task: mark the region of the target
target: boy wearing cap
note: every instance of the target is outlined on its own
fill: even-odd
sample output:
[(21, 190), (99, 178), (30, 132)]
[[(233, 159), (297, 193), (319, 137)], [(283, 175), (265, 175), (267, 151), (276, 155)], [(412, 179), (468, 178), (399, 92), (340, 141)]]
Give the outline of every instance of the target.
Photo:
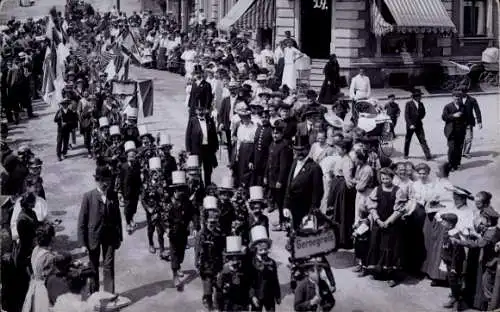
[(223, 255), (225, 239), (223, 234), (219, 226), (219, 218), (220, 212), (217, 206), (217, 198), (212, 196), (207, 196), (204, 200), (204, 225), (197, 238), (196, 251), (196, 265), (203, 283), (203, 304), (209, 311), (213, 309), (213, 289), (215, 288), (217, 275), (222, 269), (223, 263)]
[(465, 249), (462, 245), (460, 245), (453, 242), (460, 239), (459, 231), (455, 228), (458, 221), (457, 215), (453, 213), (445, 213), (440, 216), (442, 225), (445, 229), (442, 246), (441, 258), (446, 267), (448, 280), (451, 290), (451, 298), (449, 302), (443, 305), (444, 308), (455, 308), (459, 311), (462, 311), (466, 309), (464, 299), (463, 301), (462, 282), (462, 277), (464, 266), (465, 256), (466, 258)]
[(396, 136), (394, 130), (401, 111), (399, 105), (395, 100), (396, 98), (394, 94), (390, 94), (389, 96), (388, 94), (388, 101), (385, 105), (385, 110), (387, 114), (391, 119), (391, 132), (394, 139)]
[(268, 237), (266, 230), (263, 226), (256, 226), (251, 229), (251, 247), (254, 254), (251, 270), (252, 282), (250, 289), (250, 297), (252, 302), (251, 307), (251, 311), (275, 311), (275, 305), (281, 303), (281, 293), (276, 261), (269, 256), (269, 251), (272, 242)]
[[(181, 280), (184, 274), (180, 271), (182, 262), (183, 262), (189, 234), (189, 226), (192, 221), (194, 230), (193, 237), (200, 228), (199, 217), (199, 210), (194, 207), (187, 194), (187, 186), (184, 172), (174, 171), (172, 174), (172, 183), (169, 187), (173, 190), (173, 195), (167, 204), (166, 211), (166, 219), (169, 231), (168, 235), (170, 243), (171, 268), (174, 276), (174, 283), (178, 291), (182, 291), (183, 287)], [(180, 179), (175, 176), (183, 176), (185, 179)]]
[(69, 142), (70, 135), (72, 131), (77, 125), (78, 121), (78, 117), (76, 113), (69, 108), (70, 101), (66, 99), (60, 103), (60, 109), (55, 113), (54, 121), (57, 125), (57, 141), (56, 152), (59, 162), (63, 160), (67, 153)]

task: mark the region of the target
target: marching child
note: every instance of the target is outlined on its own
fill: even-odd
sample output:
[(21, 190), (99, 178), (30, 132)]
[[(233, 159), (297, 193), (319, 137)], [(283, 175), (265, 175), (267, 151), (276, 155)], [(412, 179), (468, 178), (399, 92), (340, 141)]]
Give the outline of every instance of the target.
[(205, 195), (205, 187), (202, 180), (201, 174), (201, 170), (199, 161), (199, 157), (196, 155), (189, 155), (185, 163), (185, 168), (187, 176), (188, 193), (190, 201), (192, 202), (195, 208), (199, 211), (202, 206)]
[(45, 197), (45, 193), (43, 185), (43, 179), (41, 176), (42, 167), (43, 163), (41, 159), (37, 157), (30, 160), (28, 169), (29, 169), (29, 176), (33, 177), (36, 182), (35, 187), (35, 189), (36, 195), (44, 199), (46, 199)]
[(272, 242), (268, 237), (267, 229), (261, 225), (257, 225), (251, 229), (251, 248), (253, 249), (254, 257), (253, 257), (251, 270), (252, 282), (250, 289), (250, 297), (251, 299), (252, 311), (275, 311), (275, 305), (281, 303), (281, 297), (280, 284), (278, 279), (277, 266), (276, 261), (269, 257), (269, 251)]
[(236, 215), (234, 206), (231, 200), (233, 196), (234, 192), (234, 184), (232, 177), (228, 176), (223, 177), (219, 187), (219, 192), (218, 192), (220, 216), (219, 217), (219, 224), (223, 235), (227, 236), (231, 235), (231, 228), (232, 224), (236, 219)]
[(441, 222), (446, 231), (443, 238), (441, 258), (446, 268), (449, 285), (451, 289), (451, 296), (450, 301), (443, 305), (444, 308), (454, 309), (456, 305), (457, 311), (462, 311), (466, 309), (464, 305), (465, 305), (462, 292), (462, 279), (461, 281), (464, 266), (465, 256), (465, 248), (459, 244), (455, 244), (451, 241), (454, 239), (459, 240), (460, 236), (459, 231), (455, 228), (458, 221), (457, 215), (453, 213), (445, 213), (440, 216)]
[(248, 311), (249, 303), (249, 297), (250, 283), (248, 274), (243, 265), (246, 254), (246, 250), (242, 245), (242, 240), (240, 236), (228, 236), (226, 239), (226, 248), (224, 252), (224, 265), (222, 271), (218, 274), (217, 281), (217, 291), (216, 298), (218, 309), (221, 311)]
[(251, 213), (249, 217), (249, 224), (250, 228), (251, 228), (257, 225), (262, 225), (266, 230), (269, 236), (269, 220), (267, 216), (262, 213), (266, 207), (266, 201), (264, 195), (263, 188), (260, 186), (251, 186), (249, 190), (250, 197), (248, 201), (248, 206)]
[(104, 154), (108, 148), (111, 144), (109, 135), (110, 133), (109, 121), (108, 121), (107, 117), (102, 117), (98, 119), (99, 129), (97, 133), (97, 137), (92, 141), (93, 147), (93, 154), (97, 162), (97, 166), (105, 165), (103, 158)]
[(171, 154), (172, 146), (173, 146), (170, 141), (170, 137), (165, 134), (161, 134), (159, 137), (159, 144), (158, 142), (159, 150), (159, 155), (161, 159), (162, 163), (163, 174), (168, 186), (171, 182), (171, 176), (172, 172), (177, 170), (177, 163), (175, 159)]
[(138, 128), (139, 134), (139, 138), (142, 144), (138, 149), (138, 158), (141, 165), (141, 170), (143, 173), (147, 173), (149, 159), (153, 157), (157, 156), (157, 152), (156, 147), (154, 144), (154, 138), (145, 125), (139, 125)]
[(216, 285), (216, 281), (217, 275), (222, 269), (223, 262), (224, 238), (219, 226), (219, 211), (217, 203), (217, 198), (212, 196), (205, 197), (203, 206), (204, 210), (204, 224), (198, 236), (196, 247), (196, 263), (203, 285), (203, 304), (209, 311), (213, 309), (213, 291)]
[(189, 234), (189, 226), (192, 221), (194, 228), (194, 236), (196, 236), (196, 231), (200, 229), (199, 220), (199, 211), (194, 207), (187, 194), (188, 188), (186, 181), (186, 175), (184, 171), (174, 171), (172, 174), (172, 183), (170, 187), (173, 191), (173, 195), (167, 205), (166, 215), (166, 219), (168, 223), (170, 247), (171, 266), (174, 278), (174, 284), (178, 291), (183, 291), (183, 286), (181, 280), (184, 275), (180, 269), (183, 262)]

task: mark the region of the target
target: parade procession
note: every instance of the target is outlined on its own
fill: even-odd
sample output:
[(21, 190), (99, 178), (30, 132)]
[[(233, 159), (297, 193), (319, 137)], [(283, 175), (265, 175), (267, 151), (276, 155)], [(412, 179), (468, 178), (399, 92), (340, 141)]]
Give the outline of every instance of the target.
[[(500, 188), (500, 110), (498, 92), (498, 37), (482, 52), (482, 72), (474, 77), (475, 65), (468, 65), (468, 74), (441, 94), (416, 82), (403, 89), (375, 87), (374, 63), (360, 62), (345, 75), (345, 57), (340, 47), (321, 64), (319, 85), (307, 77), (316, 68), (305, 43), (317, 34), (286, 31), (270, 40), (260, 29), (258, 37), (248, 29), (251, 18), (235, 21), (228, 32), (226, 19), (211, 22), (200, 7), (186, 25), (176, 14), (114, 7), (104, 11), (98, 2), (51, 0), (49, 9), (40, 1), (8, 1), (0, 3), (1, 31), (1, 232), (1, 312), (173, 311), (359, 311), (381, 312), (500, 311), (500, 216), (498, 192)], [(366, 7), (378, 29), (398, 30), (400, 20), (385, 18), (397, 0), (351, 2)], [(240, 0), (233, 5), (245, 15), (261, 7), (281, 11), (278, 1), (255, 0), (253, 6), (239, 8), (247, 0)], [(25, 12), (38, 10), (43, 16), (20, 18), (8, 14), (11, 7)], [(498, 2), (473, 0), (475, 4), (486, 2), (498, 21)], [(255, 13), (260, 26), (274, 24), (265, 20), (270, 13)], [(389, 44), (375, 33), (378, 47), (383, 53)], [(412, 47), (402, 43), (401, 54), (410, 55)], [(324, 12), (342, 7), (337, 0), (334, 8), (319, 6)], [(414, 134), (422, 148), (411, 148)]]

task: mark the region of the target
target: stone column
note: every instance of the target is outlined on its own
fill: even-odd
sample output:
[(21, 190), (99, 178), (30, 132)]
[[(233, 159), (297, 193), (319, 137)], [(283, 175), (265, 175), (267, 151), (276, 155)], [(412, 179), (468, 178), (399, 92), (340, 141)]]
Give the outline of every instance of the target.
[(187, 31), (189, 22), (189, 1), (187, 0), (181, 0), (181, 10), (180, 8), (181, 14), (181, 19), (182, 31)]
[(423, 44), (424, 34), (417, 34), (417, 55), (420, 59), (421, 58), (424, 56), (423, 51)]

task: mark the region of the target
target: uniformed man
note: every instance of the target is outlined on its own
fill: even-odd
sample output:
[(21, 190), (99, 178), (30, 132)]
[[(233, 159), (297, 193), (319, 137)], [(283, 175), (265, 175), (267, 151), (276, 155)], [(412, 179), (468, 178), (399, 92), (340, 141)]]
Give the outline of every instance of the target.
[(204, 224), (198, 236), (196, 250), (196, 265), (203, 283), (203, 305), (209, 310), (213, 310), (213, 291), (216, 285), (217, 274), (221, 271), (223, 264), (224, 236), (219, 225), (219, 217), (220, 213), (217, 202), (217, 198), (212, 196), (207, 196), (204, 200)]
[(193, 205), (188, 196), (187, 191), (186, 176), (184, 171), (174, 171), (172, 174), (172, 183), (169, 187), (173, 190), (173, 195), (167, 205), (167, 210), (166, 210), (169, 232), (171, 266), (174, 279), (174, 284), (178, 291), (182, 291), (183, 287), (181, 279), (184, 276), (180, 269), (183, 262), (189, 234), (189, 226), (192, 221), (193, 225), (193, 237), (200, 228), (199, 219), (199, 211)]
[(272, 135), (272, 128), (271, 128), (269, 111), (266, 107), (261, 116), (261, 124), (257, 128), (254, 139), (254, 158), (253, 162), (254, 166), (253, 177), (253, 185), (258, 185), (262, 186), (266, 168), (267, 163), (266, 161), (269, 155), (269, 148), (273, 140)]

